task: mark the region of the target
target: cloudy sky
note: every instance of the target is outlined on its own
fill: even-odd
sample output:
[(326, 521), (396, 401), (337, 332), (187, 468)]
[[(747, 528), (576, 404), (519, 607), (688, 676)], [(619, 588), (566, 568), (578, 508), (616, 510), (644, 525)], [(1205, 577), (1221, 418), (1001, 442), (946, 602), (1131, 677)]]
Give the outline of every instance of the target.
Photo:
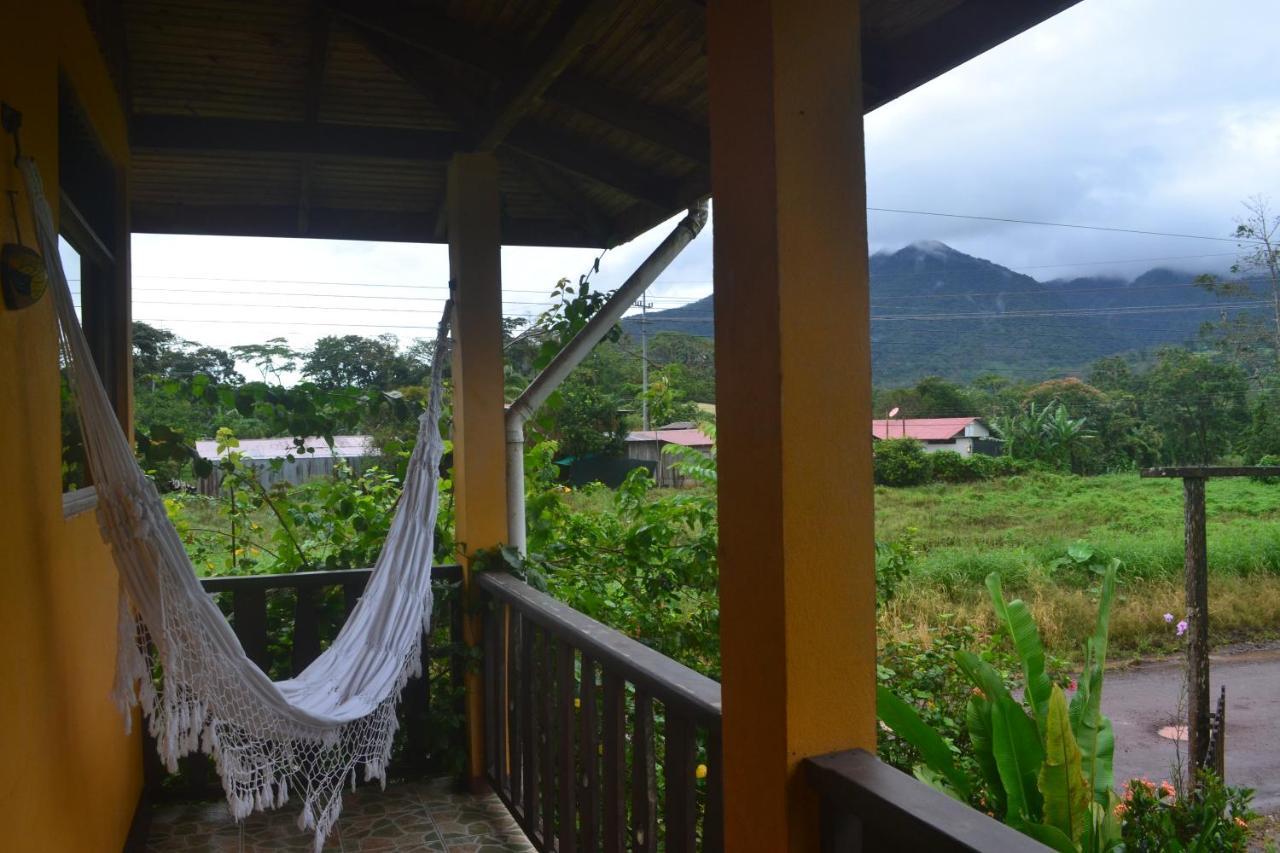
[[(1280, 63), (1273, 58), (1280, 4), (1272, 0), (1084, 0), (1070, 10), (872, 113), (866, 120), (869, 206), (1221, 237), (1230, 234), (1245, 198), (1258, 193), (1280, 199)], [(441, 307), (448, 277), (445, 249), (438, 246), (138, 235), (134, 237), (135, 317), (172, 329), (184, 337), (224, 347), (282, 335), (303, 348), (324, 334), (393, 332), (404, 342), (427, 335)], [(915, 240), (934, 239), (1044, 279), (1097, 272), (1135, 274), (1157, 264), (1195, 270), (1229, 265), (1233, 243), (874, 211), (868, 215), (871, 249), (894, 249)], [(594, 253), (578, 250), (507, 249), (503, 256), (507, 314), (535, 314), (558, 277), (575, 278), (589, 267)], [(650, 290), (655, 307), (669, 307), (711, 293), (710, 227)], [(597, 281), (605, 290), (617, 285), (671, 228), (667, 225), (605, 255)]]

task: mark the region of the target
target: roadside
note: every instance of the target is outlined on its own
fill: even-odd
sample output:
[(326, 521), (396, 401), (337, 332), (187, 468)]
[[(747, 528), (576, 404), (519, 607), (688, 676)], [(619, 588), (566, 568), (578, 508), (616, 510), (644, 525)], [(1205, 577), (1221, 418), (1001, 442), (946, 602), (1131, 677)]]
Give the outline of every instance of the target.
[[(1280, 644), (1221, 649), (1211, 656), (1211, 693), (1215, 703), (1221, 685), (1227, 688), (1226, 782), (1255, 789), (1254, 809), (1266, 814), (1280, 813), (1280, 706)], [(1104, 694), (1104, 711), (1111, 719), (1116, 733), (1115, 776), (1118, 785), (1131, 778), (1144, 776), (1158, 782), (1173, 776), (1179, 745), (1156, 734), (1160, 728), (1175, 723), (1183, 684), (1181, 660), (1175, 658), (1142, 662), (1108, 673)]]

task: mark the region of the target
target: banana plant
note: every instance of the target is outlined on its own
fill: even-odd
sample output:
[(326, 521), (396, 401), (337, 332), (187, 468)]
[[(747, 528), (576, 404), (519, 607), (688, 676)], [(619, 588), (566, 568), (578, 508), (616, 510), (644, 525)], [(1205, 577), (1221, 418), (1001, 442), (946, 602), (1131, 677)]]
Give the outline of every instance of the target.
[[(1119, 561), (1113, 561), (1104, 574), (1095, 632), (1086, 642), (1084, 667), (1071, 703), (1045, 672), (1045, 655), (1038, 630), (1024, 601), (1006, 601), (996, 573), (986, 579), (997, 619), (1010, 637), (1022, 666), (1025, 688), (1021, 703), (1010, 694), (999, 672), (970, 651), (956, 652), (957, 666), (975, 688), (966, 708), (966, 723), (990, 810), (1006, 823), (1062, 853), (1105, 853), (1122, 848), (1120, 826), (1114, 810), (1113, 771), (1114, 735), (1110, 721), (1100, 712), (1109, 623)], [(878, 689), (878, 713), (883, 723), (918, 749), (924, 762), (913, 770), (918, 779), (964, 802), (976, 786), (958, 770), (949, 745), (905, 702), (883, 686)]]

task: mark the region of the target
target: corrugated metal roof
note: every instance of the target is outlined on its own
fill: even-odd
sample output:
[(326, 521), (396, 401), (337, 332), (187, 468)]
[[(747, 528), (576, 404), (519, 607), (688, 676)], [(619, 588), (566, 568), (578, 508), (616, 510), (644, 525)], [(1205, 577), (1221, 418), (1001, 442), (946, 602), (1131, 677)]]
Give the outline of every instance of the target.
[(872, 420), (872, 436), (877, 439), (896, 438), (912, 438), (923, 441), (945, 441), (961, 436), (969, 425), (981, 420), (976, 417), (958, 418), (895, 419), (889, 420)]
[[(323, 437), (310, 437), (305, 440), (305, 446), (312, 451), (306, 454), (308, 458), (327, 458), (334, 456), (341, 458), (350, 458), (374, 455), (376, 451), (371, 435), (339, 435), (333, 437), (334, 445), (332, 451)], [(241, 439), (237, 450), (246, 457), (253, 459), (281, 459), (290, 454), (298, 455), (299, 451), (292, 437), (279, 438)], [(203, 458), (212, 460), (219, 458), (216, 440), (201, 440), (196, 442), (197, 453)]]
[(694, 447), (708, 447), (713, 444), (712, 439), (698, 429), (680, 429), (637, 431), (629, 433), (626, 439), (627, 442), (634, 442), (657, 441)]

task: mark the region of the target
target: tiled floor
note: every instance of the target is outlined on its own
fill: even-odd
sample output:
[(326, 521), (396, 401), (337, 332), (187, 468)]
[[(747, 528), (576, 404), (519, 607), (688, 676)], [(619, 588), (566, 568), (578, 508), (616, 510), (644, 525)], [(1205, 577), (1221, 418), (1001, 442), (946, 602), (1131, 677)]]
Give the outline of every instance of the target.
[[(345, 794), (343, 812), (324, 849), (328, 851), (445, 851), (449, 853), (532, 853), (533, 849), (500, 801), (493, 794), (479, 797), (453, 791), (452, 779), (390, 785), (383, 791), (375, 783)], [(312, 850), (312, 834), (297, 827), (298, 805), (291, 802), (281, 809), (252, 815), (240, 826), (230, 816), (224, 802), (173, 805), (159, 808), (153, 816), (147, 850), (157, 853), (172, 851), (243, 851)]]

